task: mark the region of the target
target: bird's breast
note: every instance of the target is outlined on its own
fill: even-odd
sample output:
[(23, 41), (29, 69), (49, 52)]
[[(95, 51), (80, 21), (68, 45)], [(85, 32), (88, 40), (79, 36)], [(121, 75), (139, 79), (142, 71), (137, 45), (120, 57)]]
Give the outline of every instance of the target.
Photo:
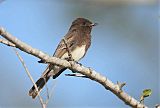
[[(85, 49), (86, 45), (81, 45), (83, 46), (78, 46), (72, 51), (71, 52), (72, 57), (75, 61), (79, 61), (85, 54)], [(68, 53), (69, 52), (65, 53), (62, 57), (62, 59), (68, 58)]]

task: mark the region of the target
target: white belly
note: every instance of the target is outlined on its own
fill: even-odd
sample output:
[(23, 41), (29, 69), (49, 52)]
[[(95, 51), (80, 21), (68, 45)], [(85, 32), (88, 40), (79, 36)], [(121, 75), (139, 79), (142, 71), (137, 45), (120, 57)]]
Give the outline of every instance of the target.
[[(82, 45), (81, 47), (77, 47), (76, 49), (71, 52), (72, 58), (76, 61), (78, 61), (84, 56), (85, 52), (85, 46), (87, 45)], [(68, 58), (68, 53), (65, 53), (62, 57), (62, 59)]]

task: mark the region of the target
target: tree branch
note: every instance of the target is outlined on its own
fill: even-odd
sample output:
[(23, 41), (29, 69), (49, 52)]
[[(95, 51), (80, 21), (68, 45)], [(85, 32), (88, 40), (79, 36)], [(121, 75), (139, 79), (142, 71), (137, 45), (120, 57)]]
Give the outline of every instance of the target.
[(39, 92), (38, 91), (37, 84), (36, 86), (35, 82), (32, 77), (26, 65), (25, 64), (24, 60), (22, 58), (16, 49), (14, 49), (15, 52), (22, 64), (27, 74), (34, 86), (38, 94), (39, 100), (41, 104), (42, 108), (46, 108), (46, 105), (43, 101), (42, 97), (41, 97)]
[(37, 49), (33, 48), (25, 43), (19, 40), (18, 39), (7, 32), (2, 28), (0, 28), (0, 35), (4, 37), (6, 39), (12, 43), (16, 45), (16, 47), (25, 52), (41, 59), (47, 63), (59, 65), (70, 69), (71, 70), (75, 71), (82, 74), (86, 76), (92, 80), (96, 81), (97, 82), (106, 88), (106, 90), (110, 90), (113, 93), (124, 102), (128, 105), (135, 108), (148, 108), (148, 107), (142, 104), (138, 101), (125, 92), (121, 90), (121, 89), (118, 84), (115, 84), (107, 78), (94, 70), (91, 69), (83, 66), (73, 61), (69, 61), (60, 59), (55, 57), (52, 57)]
[(71, 76), (84, 78), (88, 78), (88, 77), (79, 73), (74, 73), (70, 74), (65, 74), (65, 76)]
[(0, 38), (0, 43), (2, 43), (8, 46), (16, 47), (15, 44), (12, 43), (7, 40)]

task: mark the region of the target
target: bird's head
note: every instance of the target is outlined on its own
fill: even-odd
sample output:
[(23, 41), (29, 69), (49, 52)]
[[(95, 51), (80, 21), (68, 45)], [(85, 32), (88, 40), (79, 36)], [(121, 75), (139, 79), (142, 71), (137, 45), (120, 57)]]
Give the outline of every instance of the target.
[(73, 21), (70, 29), (76, 29), (85, 30), (89, 32), (91, 31), (92, 27), (97, 25), (97, 23), (93, 23), (87, 19), (83, 18), (77, 18), (77, 19)]

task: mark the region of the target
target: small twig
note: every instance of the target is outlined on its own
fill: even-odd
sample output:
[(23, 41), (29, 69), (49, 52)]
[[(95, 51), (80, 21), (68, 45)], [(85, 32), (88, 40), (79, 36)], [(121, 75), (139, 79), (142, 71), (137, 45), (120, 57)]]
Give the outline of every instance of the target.
[(160, 104), (156, 104), (155, 107), (156, 108), (160, 108)]
[(2, 43), (8, 46), (15, 47), (16, 47), (16, 45), (5, 39), (0, 38), (0, 43)]
[(140, 103), (144, 104), (144, 96), (141, 96), (140, 99)]
[(46, 79), (44, 77), (46, 91), (47, 95), (47, 100), (49, 100), (50, 96), (49, 95), (49, 91), (48, 87), (46, 83)]
[(123, 86), (127, 85), (125, 84), (127, 83), (121, 83), (118, 81), (117, 80), (117, 85), (118, 85), (120, 90), (122, 91)]
[(74, 73), (72, 74), (64, 74), (67, 76), (72, 76), (77, 77), (88, 78), (88, 77), (82, 74), (78, 73)]
[(24, 60), (23, 59), (15, 48), (13, 48), (13, 49), (21, 62), (27, 74), (34, 86), (38, 94), (38, 95), (42, 108), (46, 108), (46, 106), (43, 101), (43, 100), (38, 91), (38, 89), (29, 71), (26, 65), (25, 64)]
[[(68, 51), (69, 60), (74, 61), (73, 57), (71, 53), (71, 51), (65, 39), (66, 38), (61, 39), (63, 40), (66, 47), (67, 53)], [(74, 72), (76, 71), (70, 70), (74, 73), (72, 74), (64, 74), (67, 76), (73, 76), (78, 77), (89, 78), (87, 76)], [(77, 63), (78, 63), (78, 62), (77, 61)], [(72, 64), (71, 65), (72, 67)]]
[[(53, 93), (53, 91), (55, 87), (56, 84), (54, 82), (51, 88), (50, 93), (48, 91), (48, 96), (51, 97), (52, 97)], [(47, 105), (49, 101), (49, 98), (48, 98), (45, 103)], [(56, 81), (55, 79), (54, 81)]]
[(69, 60), (73, 60), (73, 59), (70, 48), (69, 47), (65, 39), (66, 38), (61, 39), (63, 40), (66, 47), (66, 49), (68, 53)]
[[(64, 37), (63, 39), (62, 39), (66, 47), (65, 47), (68, 53), (68, 60), (70, 61), (74, 61), (73, 57), (72, 56), (71, 51)], [(71, 70), (73, 73), (77, 73), (75, 71)], [(72, 67), (72, 64), (71, 65)]]

